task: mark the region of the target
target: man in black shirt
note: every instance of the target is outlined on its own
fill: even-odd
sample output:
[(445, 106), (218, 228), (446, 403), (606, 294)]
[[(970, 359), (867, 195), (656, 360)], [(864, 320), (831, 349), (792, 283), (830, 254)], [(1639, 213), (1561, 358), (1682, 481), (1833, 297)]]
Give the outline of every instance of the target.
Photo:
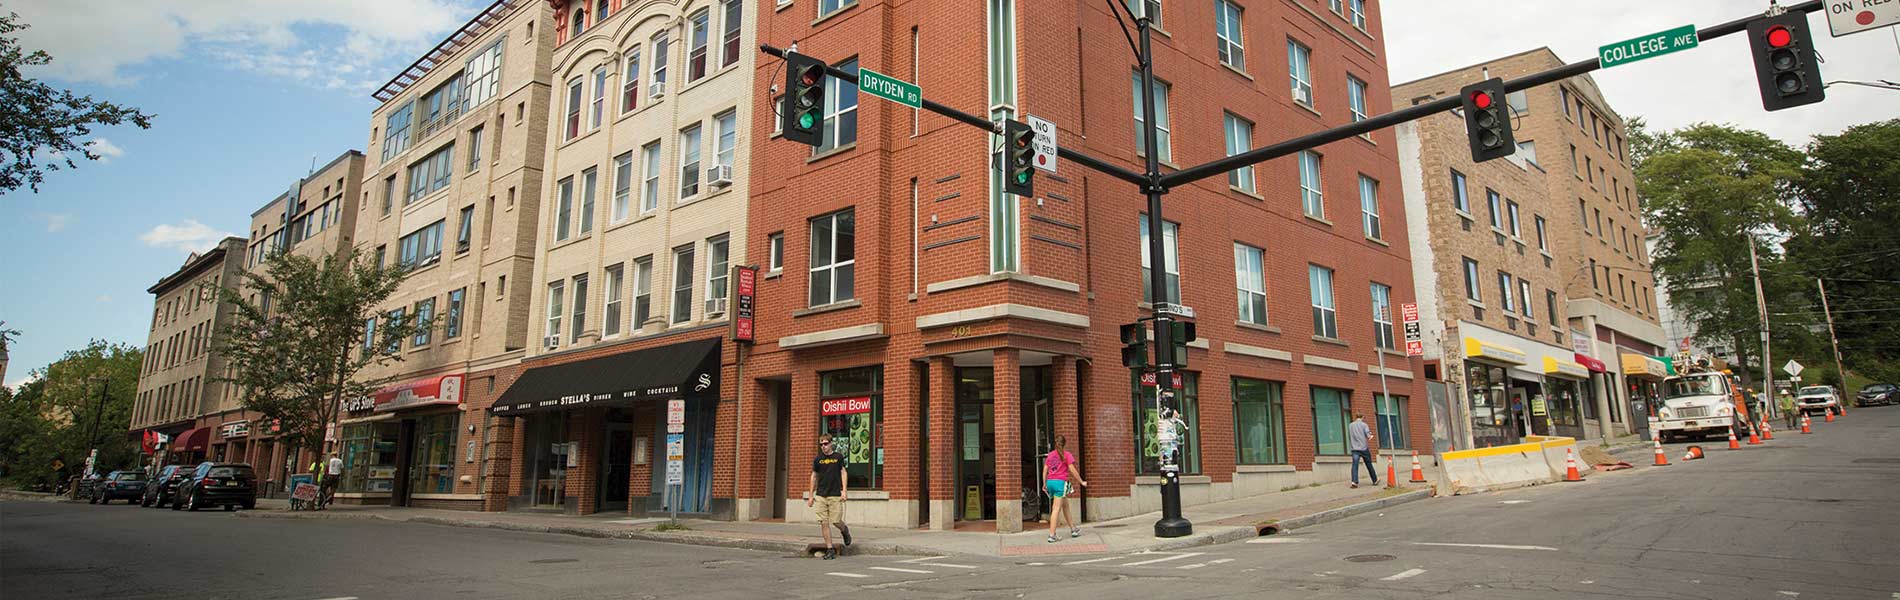
[(827, 552), (824, 558), (828, 560), (837, 558), (837, 550), (832, 540), (829, 524), (836, 526), (846, 547), (851, 545), (851, 535), (844, 521), (845, 483), (844, 470), (846, 458), (834, 450), (831, 435), (823, 434), (818, 437), (820, 452), (814, 459), (806, 495), (808, 507), (814, 507), (814, 514), (820, 525)]

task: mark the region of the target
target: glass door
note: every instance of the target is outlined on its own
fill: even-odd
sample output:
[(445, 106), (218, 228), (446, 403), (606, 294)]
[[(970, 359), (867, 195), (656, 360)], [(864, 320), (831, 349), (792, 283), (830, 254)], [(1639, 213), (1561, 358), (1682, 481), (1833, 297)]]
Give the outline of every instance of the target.
[(984, 368), (958, 368), (956, 373), (957, 451), (957, 488), (955, 492), (956, 519), (973, 521), (995, 519), (995, 474), (993, 405), (994, 369)]

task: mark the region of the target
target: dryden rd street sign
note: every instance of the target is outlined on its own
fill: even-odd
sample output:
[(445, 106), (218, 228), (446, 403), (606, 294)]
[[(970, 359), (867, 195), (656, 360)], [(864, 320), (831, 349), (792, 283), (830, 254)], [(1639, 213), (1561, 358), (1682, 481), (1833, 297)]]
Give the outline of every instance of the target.
[(1599, 51), (1600, 67), (1607, 68), (1696, 47), (1699, 43), (1694, 25), (1685, 25), (1676, 28), (1600, 47)]
[(859, 88), (869, 94), (921, 110), (921, 91), (919, 86), (867, 69), (860, 69)]

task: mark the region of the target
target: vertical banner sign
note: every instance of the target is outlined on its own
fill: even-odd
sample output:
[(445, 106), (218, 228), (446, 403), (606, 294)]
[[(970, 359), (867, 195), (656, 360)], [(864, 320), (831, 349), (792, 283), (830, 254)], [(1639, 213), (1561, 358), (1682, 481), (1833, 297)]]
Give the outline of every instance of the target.
[(755, 342), (754, 315), (757, 268), (752, 266), (739, 266), (734, 268), (733, 278), (736, 282), (732, 304), (735, 308), (733, 319), (731, 337), (735, 342), (751, 344)]
[(1406, 352), (1407, 356), (1419, 356), (1423, 355), (1422, 336), (1420, 327), (1418, 307), (1416, 303), (1402, 303), (1401, 308), (1403, 325), (1405, 334)]

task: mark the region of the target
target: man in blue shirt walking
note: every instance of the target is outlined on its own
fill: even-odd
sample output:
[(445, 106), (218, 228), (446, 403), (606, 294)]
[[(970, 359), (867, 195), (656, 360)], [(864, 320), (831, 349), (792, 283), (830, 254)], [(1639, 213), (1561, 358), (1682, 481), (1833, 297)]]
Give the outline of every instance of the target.
[(1361, 416), (1355, 413), (1352, 420), (1347, 429), (1347, 437), (1352, 458), (1351, 487), (1357, 489), (1359, 480), (1358, 471), (1359, 464), (1363, 461), (1370, 476), (1372, 484), (1376, 486), (1379, 482), (1377, 473), (1372, 460), (1369, 449), (1370, 429)]

